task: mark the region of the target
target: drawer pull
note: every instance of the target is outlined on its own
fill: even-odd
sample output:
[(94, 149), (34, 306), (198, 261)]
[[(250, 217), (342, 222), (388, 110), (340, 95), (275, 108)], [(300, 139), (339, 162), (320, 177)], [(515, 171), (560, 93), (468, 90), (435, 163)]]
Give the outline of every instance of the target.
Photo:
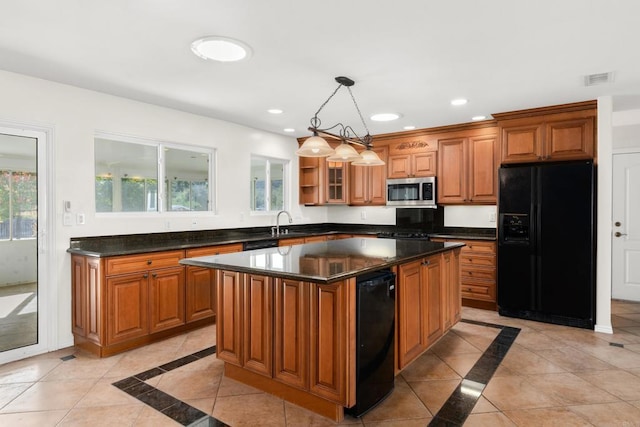
[(148, 278), (148, 274), (145, 273), (143, 276), (144, 279), (147, 279)]
[(428, 260), (425, 261), (420, 264), (424, 266), (431, 264), (430, 263), (430, 261)]
[(151, 265), (152, 264), (152, 260), (147, 260), (147, 265)]
[(157, 273), (152, 273), (152, 277), (155, 278), (157, 278)]

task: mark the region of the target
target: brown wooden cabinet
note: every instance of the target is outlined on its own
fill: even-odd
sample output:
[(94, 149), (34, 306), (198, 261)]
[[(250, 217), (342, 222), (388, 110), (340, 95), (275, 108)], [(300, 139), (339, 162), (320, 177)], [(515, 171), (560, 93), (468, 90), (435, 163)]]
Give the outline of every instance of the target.
[(261, 275), (249, 274), (244, 274), (243, 299), (244, 306), (243, 311), (244, 315), (243, 324), (243, 366), (247, 369), (268, 377), (272, 376), (273, 365), (272, 361), (273, 345), (273, 278)]
[[(177, 250), (100, 258), (90, 256), (72, 255), (72, 328), (75, 344), (102, 357), (137, 347), (215, 322), (215, 290), (210, 269), (183, 266), (178, 262), (185, 257), (185, 251)], [(190, 257), (208, 255), (213, 250), (209, 247), (187, 250)], [(242, 244), (220, 245), (216, 251), (242, 250)]]
[(460, 320), (460, 293), (458, 256), (460, 250), (457, 249), (405, 264), (399, 266), (397, 276), (396, 312), (397, 318), (396, 346), (397, 350), (396, 369), (400, 371), (432, 345), (450, 328)]
[(465, 244), (460, 253), (460, 279), (461, 287), (462, 305), (478, 308), (493, 310), (497, 310), (496, 293), (496, 241), (471, 240), (449, 239), (435, 239), (434, 237), (433, 241), (448, 242), (460, 242)]
[(299, 203), (311, 206), (324, 204), (325, 188), (324, 182), (325, 180), (325, 159), (316, 157), (299, 157)]
[[(186, 266), (185, 295), (185, 320), (187, 323), (208, 318), (215, 318), (216, 310), (215, 279), (213, 270), (208, 268), (192, 266)], [(244, 249), (241, 243), (236, 244), (227, 244), (196, 248), (186, 250), (185, 257), (190, 258), (205, 256), (212, 256), (225, 253), (240, 252)]]
[(325, 173), (326, 179), (326, 185), (325, 204), (346, 204), (349, 200), (349, 163), (345, 162), (324, 161), (326, 169)]
[(548, 107), (507, 113), (495, 114), (500, 131), (501, 163), (519, 163), (590, 159), (595, 158), (596, 104), (595, 100), (588, 102)]
[(216, 324), (216, 353), (218, 358), (227, 362), (241, 367), (243, 363), (242, 351), (243, 338), (243, 325), (242, 327), (244, 305), (243, 300), (244, 295), (242, 278), (244, 277), (241, 273), (221, 270), (215, 270), (216, 277), (217, 301), (217, 312), (219, 315)]
[(436, 159), (437, 141), (429, 136), (414, 136), (404, 137), (400, 136), (395, 140), (389, 142), (389, 152), (387, 172), (387, 178), (423, 177), (436, 175)]
[(471, 134), (463, 136), (454, 136), (438, 140), (438, 161), (437, 200), (438, 204), (495, 204), (497, 200), (497, 180), (498, 176), (497, 149), (497, 138), (492, 129), (484, 129), (482, 134)]
[[(351, 205), (386, 205), (386, 168), (384, 165), (376, 166), (364, 166), (350, 165), (350, 187), (349, 189)], [(378, 156), (382, 160), (388, 163), (387, 147), (376, 147), (372, 149)]]

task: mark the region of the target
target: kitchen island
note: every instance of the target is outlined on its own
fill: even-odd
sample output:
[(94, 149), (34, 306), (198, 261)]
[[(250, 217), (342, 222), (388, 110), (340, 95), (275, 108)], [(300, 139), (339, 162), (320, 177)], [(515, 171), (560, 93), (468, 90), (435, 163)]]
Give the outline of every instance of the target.
[(459, 243), (439, 243), (426, 241), (365, 238), (347, 239), (185, 259), (180, 263), (214, 269), (217, 304), (217, 357), (225, 361), (225, 375), (273, 394), (337, 421), (344, 418), (344, 409), (356, 405), (356, 285), (358, 276), (380, 270), (389, 269), (396, 274), (394, 367), (396, 374), (426, 350), (460, 319), (460, 308)]

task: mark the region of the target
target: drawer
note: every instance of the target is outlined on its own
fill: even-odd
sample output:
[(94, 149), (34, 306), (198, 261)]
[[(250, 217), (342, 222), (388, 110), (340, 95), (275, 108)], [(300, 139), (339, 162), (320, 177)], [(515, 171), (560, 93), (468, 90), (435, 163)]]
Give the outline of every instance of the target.
[(469, 252), (481, 254), (490, 254), (495, 255), (496, 251), (496, 246), (495, 242), (491, 241), (484, 241), (468, 240), (463, 242), (467, 245), (462, 248), (462, 253)]
[(184, 251), (180, 250), (178, 251), (173, 251), (153, 253), (126, 256), (110, 257), (106, 259), (106, 276), (142, 271), (146, 271), (152, 269), (180, 266), (179, 261), (184, 258)]
[(217, 255), (225, 253), (239, 252), (243, 252), (243, 246), (240, 242), (235, 244), (218, 245), (205, 247), (190, 249), (186, 249), (186, 258), (199, 257), (204, 256)]
[(468, 279), (483, 279), (488, 280), (495, 281), (496, 277), (496, 273), (495, 269), (483, 269), (479, 268), (467, 267), (464, 264), (461, 268), (461, 280)]
[(460, 263), (464, 265), (465, 264), (472, 266), (474, 265), (487, 267), (491, 267), (495, 268), (496, 264), (496, 260), (495, 256), (491, 255), (473, 255), (466, 253), (466, 254), (462, 252), (460, 258)]
[(464, 283), (464, 281), (461, 285), (461, 293), (463, 298), (477, 299), (482, 300), (491, 301), (495, 301), (495, 285), (491, 284), (483, 284), (475, 282), (473, 283)]

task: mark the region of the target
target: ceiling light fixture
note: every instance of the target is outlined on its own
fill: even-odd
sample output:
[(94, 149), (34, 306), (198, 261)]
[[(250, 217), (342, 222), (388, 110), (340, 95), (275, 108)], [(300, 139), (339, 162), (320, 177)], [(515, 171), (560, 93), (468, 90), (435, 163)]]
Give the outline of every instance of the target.
[(410, 126), (404, 126), (403, 129), (406, 130), (414, 130), (416, 127), (412, 125), (408, 125)]
[(249, 58), (251, 54), (251, 48), (246, 44), (240, 41), (228, 37), (212, 36), (207, 36), (194, 41), (191, 45), (191, 50), (198, 56), (207, 60), (213, 60), (221, 62), (232, 62), (244, 60)]
[(274, 108), (272, 109), (268, 109), (267, 112), (271, 114), (277, 115), (278, 114), (282, 114), (283, 112), (283, 110)]
[(374, 121), (378, 121), (383, 122), (397, 120), (400, 116), (399, 114), (395, 113), (379, 113), (371, 116), (370, 119)]
[[(310, 121), (311, 125), (308, 129), (314, 134), (306, 139), (302, 145), (296, 152), (299, 157), (329, 157), (328, 161), (343, 162), (351, 162), (355, 165), (372, 166), (385, 164), (372, 149), (372, 138), (350, 88), (356, 83), (348, 77), (339, 76), (334, 79), (340, 84), (316, 112)], [(338, 123), (327, 128), (321, 128), (321, 121), (318, 115), (329, 101), (343, 86), (347, 88), (360, 119), (366, 131), (366, 136), (358, 136), (351, 126)], [(338, 139), (343, 142), (334, 150), (320, 135)], [(365, 150), (359, 154), (350, 144), (361, 145)], [(338, 134), (330, 133), (334, 128), (338, 128)]]
[(451, 101), (451, 105), (455, 106), (459, 106), (464, 105), (468, 103), (468, 100), (463, 98), (457, 98), (459, 99), (454, 99)]
[(295, 129), (293, 128), (284, 128), (283, 131), (289, 133), (295, 132)]
[(474, 121), (479, 121), (487, 119), (485, 118), (487, 117), (483, 115), (480, 115), (472, 117), (473, 122)]

